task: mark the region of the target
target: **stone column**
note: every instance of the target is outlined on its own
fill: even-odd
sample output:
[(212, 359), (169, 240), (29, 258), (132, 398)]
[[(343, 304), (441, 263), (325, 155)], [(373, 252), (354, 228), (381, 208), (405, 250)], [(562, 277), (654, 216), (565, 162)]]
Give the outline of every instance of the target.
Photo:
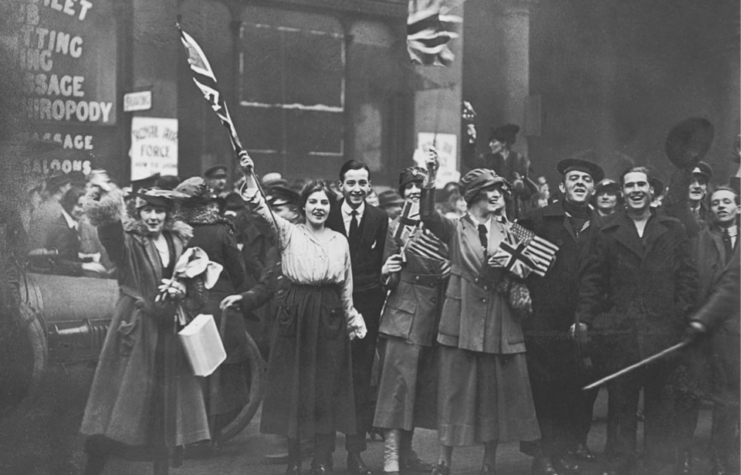
[(529, 94), (529, 31), (530, 13), (532, 6), (536, 4), (538, 0), (498, 0), (502, 10), (501, 28), (504, 54), (501, 62), (504, 90), (503, 123), (517, 123), (523, 130), (518, 136), (516, 149), (527, 156), (527, 141), (524, 133), (525, 107), (526, 100)]

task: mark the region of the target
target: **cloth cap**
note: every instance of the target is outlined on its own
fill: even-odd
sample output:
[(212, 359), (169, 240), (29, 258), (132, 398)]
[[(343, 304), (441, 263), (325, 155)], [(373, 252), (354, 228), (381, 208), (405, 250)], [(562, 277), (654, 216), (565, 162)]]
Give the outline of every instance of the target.
[(398, 205), (402, 205), (404, 201), (400, 194), (395, 190), (390, 189), (383, 192), (379, 194), (379, 207), (383, 208), (387, 206)]
[(693, 168), (692, 175), (703, 175), (708, 181), (712, 176), (712, 168), (705, 162), (701, 161)]
[(482, 189), (495, 185), (501, 185), (505, 191), (509, 191), (511, 187), (509, 183), (502, 177), (497, 175), (493, 170), (481, 168), (477, 168), (469, 172), (461, 178), (460, 182), (462, 195), (465, 201), (470, 204)]
[(496, 128), (492, 128), (490, 133), (489, 140), (495, 139), (500, 142), (513, 144), (516, 140), (516, 136), (520, 129), (519, 125), (513, 124), (507, 124)]
[(607, 179), (603, 179), (596, 185), (595, 190), (595, 196), (601, 194), (615, 194), (617, 195), (620, 191), (620, 187), (618, 183), (613, 180)]
[(575, 170), (581, 171), (589, 174), (592, 178), (594, 182), (599, 182), (603, 180), (604, 176), (604, 170), (598, 165), (590, 161), (576, 158), (569, 158), (558, 162), (557, 167), (558, 172), (564, 175), (570, 171)]
[(215, 178), (220, 177), (227, 178), (227, 167), (223, 165), (216, 165), (206, 169), (204, 173), (204, 177), (209, 178)]
[(298, 206), (300, 202), (300, 197), (299, 193), (286, 186), (279, 184), (271, 186), (265, 190), (267, 203), (272, 207), (290, 204)]
[(408, 184), (415, 182), (419, 182), (421, 188), (421, 184), (425, 179), (427, 175), (427, 171), (420, 167), (413, 166), (402, 170), (399, 176), (399, 194), (403, 196), (403, 191)]

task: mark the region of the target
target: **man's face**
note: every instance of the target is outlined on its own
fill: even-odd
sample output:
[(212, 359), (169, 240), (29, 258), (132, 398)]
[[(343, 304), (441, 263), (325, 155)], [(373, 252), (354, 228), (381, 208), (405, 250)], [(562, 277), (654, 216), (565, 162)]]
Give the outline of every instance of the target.
[(562, 183), (558, 186), (563, 194), (564, 193), (566, 200), (573, 204), (580, 205), (586, 205), (589, 201), (594, 191), (594, 182), (590, 174), (579, 170), (569, 170), (563, 177)]
[(710, 206), (713, 215), (716, 221), (721, 224), (728, 224), (733, 223), (739, 213), (739, 206), (736, 202), (736, 197), (730, 190), (719, 190), (712, 194)]
[(649, 207), (652, 200), (652, 192), (646, 174), (642, 172), (630, 172), (624, 176), (622, 188), (626, 206), (630, 209), (636, 211), (644, 211)]
[(351, 169), (346, 172), (343, 180), (339, 184), (339, 188), (346, 202), (353, 208), (359, 207), (364, 201), (369, 191), (370, 185), (370, 181), (368, 171), (364, 169)]
[(604, 192), (597, 195), (596, 200), (596, 206), (598, 210), (605, 214), (613, 213), (617, 204), (617, 194), (608, 192)]
[(205, 179), (207, 186), (217, 194), (222, 192), (226, 189), (226, 185), (227, 179), (226, 175), (218, 174), (211, 177)]
[(689, 187), (689, 200), (693, 202), (698, 202), (702, 200), (706, 196), (707, 192), (707, 186), (708, 182), (706, 178), (702, 175), (697, 174), (693, 174), (692, 180)]
[(402, 205), (400, 204), (391, 204), (389, 205), (388, 205), (383, 208), (384, 210), (387, 214), (389, 218), (389, 219), (393, 220), (397, 218), (401, 213), (402, 209)]

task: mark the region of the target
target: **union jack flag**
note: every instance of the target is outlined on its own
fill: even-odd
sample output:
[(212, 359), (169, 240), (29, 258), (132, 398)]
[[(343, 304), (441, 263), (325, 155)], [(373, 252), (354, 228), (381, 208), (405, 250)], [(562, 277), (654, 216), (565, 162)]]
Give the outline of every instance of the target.
[(459, 34), (453, 31), (454, 26), (462, 22), (461, 17), (450, 14), (451, 9), (450, 0), (410, 0), (407, 27), (407, 47), (412, 62), (421, 65), (440, 65), (449, 66), (455, 57), (446, 44), (452, 39), (458, 38)]
[(517, 240), (513, 233), (508, 233), (504, 241), (502, 241), (497, 249), (489, 258), (489, 264), (494, 267), (502, 268), (516, 276), (522, 279), (526, 278), (530, 273), (534, 272), (537, 266), (525, 253), (527, 243)]
[(419, 204), (408, 201), (405, 201), (399, 219), (399, 223), (394, 233), (394, 238), (405, 247), (406, 247), (410, 237), (413, 235), (420, 222), (419, 213)]
[(206, 100), (217, 115), (223, 125), (227, 128), (232, 146), (237, 154), (243, 149), (233, 122), (231, 118), (226, 104), (221, 95), (214, 72), (202, 49), (194, 39), (182, 29), (179, 23), (175, 23), (180, 33), (182, 42), (188, 55), (187, 59), (193, 75), (193, 80), (203, 94)]

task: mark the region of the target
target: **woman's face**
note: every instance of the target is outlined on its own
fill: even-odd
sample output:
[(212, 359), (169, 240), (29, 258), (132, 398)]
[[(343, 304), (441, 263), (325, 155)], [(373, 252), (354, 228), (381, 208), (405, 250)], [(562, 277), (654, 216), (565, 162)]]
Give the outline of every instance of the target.
[(72, 209), (70, 215), (74, 220), (79, 222), (82, 218), (84, 214), (83, 209), (84, 196), (80, 196), (75, 204)]
[(456, 209), (459, 213), (464, 214), (467, 212), (468, 206), (464, 198), (463, 197), (459, 197), (456, 201), (456, 206), (455, 204)]
[(304, 212), (308, 223), (314, 226), (323, 226), (328, 216), (330, 209), (330, 201), (327, 195), (324, 191), (320, 190), (310, 194), (304, 206)]
[(167, 214), (164, 208), (151, 205), (146, 205), (140, 209), (139, 216), (150, 234), (158, 235), (162, 232), (165, 222)]
[(501, 185), (492, 185), (486, 187), (481, 190), (472, 204), (478, 207), (488, 215), (498, 215), (502, 213), (505, 207), (505, 197)]

